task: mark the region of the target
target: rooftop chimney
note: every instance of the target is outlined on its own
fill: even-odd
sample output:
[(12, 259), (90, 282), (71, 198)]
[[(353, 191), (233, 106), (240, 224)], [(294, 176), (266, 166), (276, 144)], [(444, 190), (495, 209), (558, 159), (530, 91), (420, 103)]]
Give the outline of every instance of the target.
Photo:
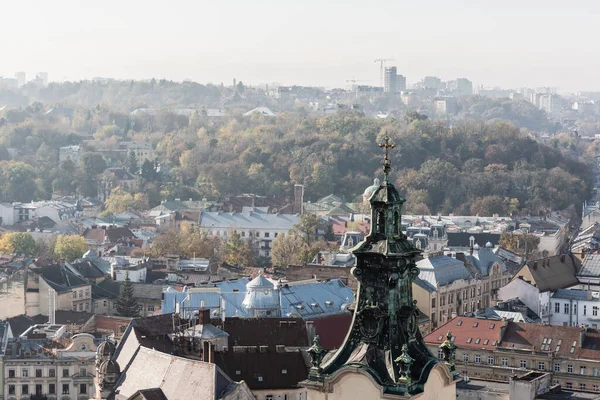
[(202, 361), (205, 362), (209, 362), (210, 344), (208, 341), (204, 341), (206, 342), (203, 342)]
[(200, 325), (209, 324), (211, 323), (210, 314), (210, 310), (207, 308), (201, 308), (199, 311), (199, 320), (198, 322)]

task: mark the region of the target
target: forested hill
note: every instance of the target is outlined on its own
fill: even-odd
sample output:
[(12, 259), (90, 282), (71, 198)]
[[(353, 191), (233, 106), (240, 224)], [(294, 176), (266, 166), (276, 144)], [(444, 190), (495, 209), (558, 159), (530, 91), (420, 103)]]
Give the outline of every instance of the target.
[[(594, 160), (594, 146), (565, 135), (556, 137), (550, 147), (536, 142), (509, 123), (460, 121), (448, 125), (413, 113), (402, 119), (375, 119), (356, 112), (340, 112), (330, 115), (315, 114), (302, 108), (272, 117), (257, 114), (247, 117), (240, 115), (212, 118), (201, 112), (190, 115), (177, 115), (165, 109), (152, 113), (133, 114), (104, 106), (73, 108), (71, 114), (46, 113), (53, 106), (35, 103), (25, 108), (4, 110), (0, 115), (0, 161), (9, 159), (7, 148), (18, 150), (18, 160), (0, 162), (0, 201), (26, 201), (51, 197), (52, 193), (95, 196), (97, 187), (96, 181), (106, 166), (120, 166), (119, 160), (105, 160), (93, 149), (117, 147), (121, 142), (151, 142), (161, 167), (158, 175), (143, 166), (139, 192), (152, 206), (167, 198), (216, 198), (244, 193), (278, 196), (292, 195), (294, 183), (304, 184), (307, 201), (334, 193), (350, 201), (356, 199), (381, 171), (382, 154), (377, 145), (387, 133), (398, 146), (391, 156), (393, 167), (392, 177), (407, 196), (407, 210), (417, 213), (501, 214), (524, 209), (534, 213), (580, 206), (591, 187), (591, 167), (581, 160)], [(85, 151), (78, 165), (58, 164), (58, 147), (80, 143)]]
[(356, 114), (340, 114), (315, 118), (288, 114), (272, 118), (236, 119), (219, 128), (192, 128), (188, 134), (175, 133), (160, 141), (159, 148), (163, 149), (173, 164), (178, 164), (181, 174), (190, 186), (196, 178), (202, 189), (224, 194), (251, 192), (276, 195), (290, 192), (290, 184), (305, 183), (308, 198), (314, 200), (333, 192), (351, 201), (371, 184), (374, 177), (380, 174), (381, 152), (377, 144), (387, 132), (399, 148), (391, 155), (394, 166), (393, 177), (399, 186), (408, 194), (408, 209), (416, 212), (503, 213), (525, 208), (533, 212), (549, 209), (561, 210), (580, 203), (587, 195), (591, 179), (587, 165), (575, 158), (584, 156), (583, 147), (578, 153), (577, 146), (562, 150), (569, 156), (562, 155), (560, 143), (551, 148), (526, 137), (514, 126), (504, 123), (479, 123), (464, 121), (449, 128), (439, 122), (417, 119), (410, 121), (383, 121), (362, 117)]

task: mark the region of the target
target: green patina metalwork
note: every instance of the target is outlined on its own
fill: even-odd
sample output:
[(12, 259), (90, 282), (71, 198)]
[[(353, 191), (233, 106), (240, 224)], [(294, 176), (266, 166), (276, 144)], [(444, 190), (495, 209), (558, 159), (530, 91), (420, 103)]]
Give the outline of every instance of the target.
[[(439, 362), (426, 347), (418, 328), (419, 311), (412, 295), (412, 282), (419, 272), (415, 262), (421, 251), (411, 244), (401, 230), (402, 206), (405, 200), (390, 182), (388, 177), (391, 166), (388, 151), (396, 146), (386, 137), (385, 142), (379, 145), (386, 150), (383, 163), (384, 181), (373, 193), (369, 199), (371, 211), (371, 232), (365, 239), (351, 250), (358, 260), (351, 273), (359, 282), (356, 304), (350, 331), (342, 347), (318, 364), (320, 370), (311, 369), (309, 381), (322, 382), (340, 370), (350, 368), (359, 369), (373, 377), (376, 382), (382, 386), (385, 393), (402, 394), (416, 394), (421, 392), (432, 368)], [(317, 359), (313, 357), (313, 366)]]
[(453, 338), (450, 332), (447, 332), (445, 341), (439, 346), (442, 352), (444, 361), (448, 367), (452, 376), (457, 374), (454, 361), (455, 359), (455, 352), (457, 347), (452, 340)]

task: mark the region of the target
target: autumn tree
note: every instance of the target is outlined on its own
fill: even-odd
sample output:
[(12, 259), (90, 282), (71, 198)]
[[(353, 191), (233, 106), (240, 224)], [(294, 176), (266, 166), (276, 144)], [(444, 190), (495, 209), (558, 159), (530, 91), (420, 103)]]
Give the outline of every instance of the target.
[(255, 245), (247, 240), (242, 239), (241, 235), (236, 230), (232, 230), (228, 232), (227, 240), (224, 244), (223, 255), (223, 260), (230, 265), (254, 266), (256, 262), (257, 250)]
[(304, 261), (303, 257), (306, 246), (305, 242), (297, 235), (291, 233), (287, 234), (279, 234), (273, 241), (271, 247), (271, 261), (273, 265), (285, 268), (290, 265), (303, 265)]
[(117, 188), (113, 189), (110, 195), (105, 202), (105, 214), (115, 214), (124, 212), (128, 210), (147, 210), (149, 207), (147, 196), (142, 193), (137, 193), (133, 195), (127, 192), (118, 186)]
[(10, 232), (3, 235), (0, 239), (0, 252), (4, 254), (21, 254), (27, 256), (31, 256), (35, 254), (36, 248), (36, 243), (33, 237), (29, 233), (21, 232)]
[(539, 236), (527, 233), (517, 234), (510, 232), (503, 232), (500, 238), (499, 245), (504, 248), (515, 253), (523, 256), (527, 254), (535, 258), (538, 252), (538, 248), (540, 241)]
[(87, 250), (87, 246), (85, 240), (82, 236), (72, 235), (59, 235), (56, 239), (54, 247), (54, 254), (59, 258), (64, 259), (70, 262), (83, 256)]

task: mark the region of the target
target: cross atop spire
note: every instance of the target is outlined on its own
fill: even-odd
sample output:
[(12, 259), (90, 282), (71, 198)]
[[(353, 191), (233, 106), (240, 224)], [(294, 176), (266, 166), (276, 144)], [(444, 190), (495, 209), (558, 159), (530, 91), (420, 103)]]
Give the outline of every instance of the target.
[(390, 143), (390, 139), (386, 134), (386, 136), (383, 143), (378, 144), (379, 147), (385, 149), (385, 155), (383, 163), (383, 168), (386, 184), (388, 181), (388, 176), (389, 172), (391, 169), (391, 163), (389, 159), (389, 149), (393, 149), (397, 146), (393, 143)]

